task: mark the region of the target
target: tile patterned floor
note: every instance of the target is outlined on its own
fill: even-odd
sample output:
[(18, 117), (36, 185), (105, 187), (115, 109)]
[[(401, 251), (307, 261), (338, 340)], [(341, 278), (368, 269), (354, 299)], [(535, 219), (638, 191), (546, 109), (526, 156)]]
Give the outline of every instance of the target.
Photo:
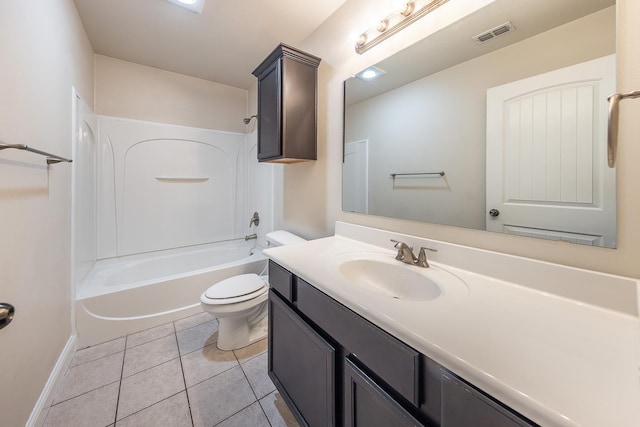
[(298, 426), (267, 374), (267, 346), (266, 339), (239, 350), (223, 352), (216, 347), (218, 322), (206, 312), (91, 347), (77, 351), (45, 419), (45, 427), (77, 427), (154, 426), (183, 427)]

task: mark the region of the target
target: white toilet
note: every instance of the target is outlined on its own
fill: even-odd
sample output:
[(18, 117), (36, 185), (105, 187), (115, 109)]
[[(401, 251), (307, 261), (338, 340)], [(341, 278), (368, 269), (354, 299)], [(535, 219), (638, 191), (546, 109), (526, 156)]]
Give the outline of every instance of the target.
[[(218, 318), (219, 324), (217, 347), (222, 350), (231, 350), (241, 348), (266, 337), (268, 328), (267, 309), (268, 287), (267, 276), (259, 276), (255, 274), (242, 274), (221, 281), (208, 288), (200, 297), (201, 305), (204, 310)], [(267, 240), (270, 246), (278, 246), (306, 241), (304, 239), (282, 230), (267, 233)]]

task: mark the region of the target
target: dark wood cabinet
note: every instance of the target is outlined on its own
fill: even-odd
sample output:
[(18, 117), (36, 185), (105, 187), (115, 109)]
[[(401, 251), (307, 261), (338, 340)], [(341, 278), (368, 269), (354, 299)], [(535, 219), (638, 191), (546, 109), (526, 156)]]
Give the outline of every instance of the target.
[(370, 377), (355, 365), (353, 361), (345, 359), (345, 404), (344, 408), (345, 414), (345, 427), (410, 427), (421, 426), (424, 425), (401, 406), (380, 386)]
[(269, 267), (271, 289), (269, 299), (269, 375), (302, 425), (314, 426), (372, 426), (513, 427), (536, 426), (534, 424), (449, 371), (425, 355), (420, 353), (277, 264), (270, 260)]
[(269, 307), (269, 339), (268, 368), (270, 376), (298, 419), (310, 426), (335, 426), (335, 349), (305, 322), (283, 301), (270, 290)]
[(419, 367), (419, 353), (399, 340), (387, 333), (331, 298), (303, 280), (298, 278), (296, 284), (297, 294), (296, 305), (299, 310), (324, 332), (337, 342), (362, 363), (375, 373), (377, 377), (414, 405), (419, 405), (419, 387), (417, 374)]
[(317, 69), (321, 59), (281, 43), (252, 73), (258, 78), (258, 161), (292, 163), (309, 160), (317, 160)]
[(532, 424), (466, 382), (443, 370), (441, 383), (442, 391), (442, 402), (441, 427), (462, 427), (466, 426), (483, 427), (530, 427)]

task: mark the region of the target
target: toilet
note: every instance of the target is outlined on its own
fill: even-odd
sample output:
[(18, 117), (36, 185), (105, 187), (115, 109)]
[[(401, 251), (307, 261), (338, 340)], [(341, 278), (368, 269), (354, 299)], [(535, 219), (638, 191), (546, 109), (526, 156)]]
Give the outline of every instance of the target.
[[(219, 324), (217, 347), (222, 350), (231, 350), (241, 348), (266, 337), (268, 328), (267, 310), (268, 286), (268, 276), (259, 276), (253, 273), (235, 276), (221, 281), (211, 286), (201, 295), (200, 300), (203, 310), (217, 317)], [(266, 237), (270, 246), (279, 246), (306, 241), (304, 239), (282, 230), (267, 233)]]

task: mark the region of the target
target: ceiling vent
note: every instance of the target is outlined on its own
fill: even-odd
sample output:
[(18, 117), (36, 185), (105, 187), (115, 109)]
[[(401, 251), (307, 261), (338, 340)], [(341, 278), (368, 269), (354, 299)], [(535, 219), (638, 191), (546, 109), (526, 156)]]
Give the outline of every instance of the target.
[(479, 44), (486, 42), (502, 35), (510, 32), (515, 31), (515, 28), (511, 22), (509, 21), (477, 35), (472, 38)]

